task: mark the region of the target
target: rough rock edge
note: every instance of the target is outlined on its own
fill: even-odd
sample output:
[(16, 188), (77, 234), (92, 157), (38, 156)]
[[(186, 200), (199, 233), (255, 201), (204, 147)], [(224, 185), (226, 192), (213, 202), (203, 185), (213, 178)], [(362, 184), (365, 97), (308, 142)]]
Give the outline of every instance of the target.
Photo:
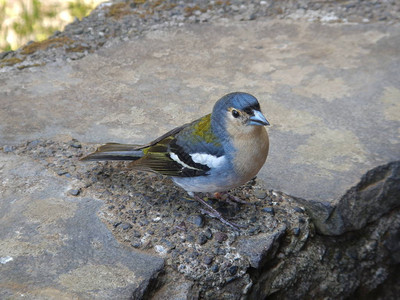
[(311, 216), (316, 226), (319, 233), (326, 235), (340, 235), (346, 232), (361, 229), (367, 224), (376, 220), (396, 207), (400, 206), (400, 161), (395, 161), (377, 167), (364, 174), (358, 184), (347, 191), (341, 198), (336, 206), (333, 206), (327, 202), (310, 201), (306, 199), (296, 198), (297, 201), (303, 205)]

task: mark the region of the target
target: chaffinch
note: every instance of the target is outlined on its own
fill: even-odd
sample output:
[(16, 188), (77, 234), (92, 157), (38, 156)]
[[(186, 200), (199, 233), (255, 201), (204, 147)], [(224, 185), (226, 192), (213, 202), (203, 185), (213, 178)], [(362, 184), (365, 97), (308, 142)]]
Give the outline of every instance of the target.
[(81, 159), (87, 161), (116, 160), (124, 160), (133, 161), (128, 166), (135, 169), (154, 171), (164, 175), (171, 176), (172, 180), (196, 199), (208, 207), (210, 215), (219, 219), (226, 224), (236, 228), (236, 225), (227, 221), (212, 207), (193, 193), (200, 192), (223, 192), (243, 184), (255, 177), (265, 162), (268, 154), (269, 146), (268, 134), (264, 126), (270, 124), (261, 112), (258, 100), (250, 94), (239, 92), (234, 92), (226, 95), (217, 101), (211, 114), (206, 115), (201, 118), (172, 130), (151, 142), (145, 145), (140, 145), (108, 143), (99, 148), (93, 153)]

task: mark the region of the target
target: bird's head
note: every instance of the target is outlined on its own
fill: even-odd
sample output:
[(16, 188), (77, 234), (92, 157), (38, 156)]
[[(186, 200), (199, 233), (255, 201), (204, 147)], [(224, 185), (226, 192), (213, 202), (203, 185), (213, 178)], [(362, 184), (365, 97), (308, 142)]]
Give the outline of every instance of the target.
[(262, 126), (269, 125), (269, 123), (260, 110), (260, 106), (258, 100), (253, 96), (249, 94), (240, 92), (234, 92), (226, 95), (216, 102), (213, 110), (212, 117), (213, 121), (218, 123), (226, 128), (235, 128), (241, 131), (250, 131), (256, 126)]

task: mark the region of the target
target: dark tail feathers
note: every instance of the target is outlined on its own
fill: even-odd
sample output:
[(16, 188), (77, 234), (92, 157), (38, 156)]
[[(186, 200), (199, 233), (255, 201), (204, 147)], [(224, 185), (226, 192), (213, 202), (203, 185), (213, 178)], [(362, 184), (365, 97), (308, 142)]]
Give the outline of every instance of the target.
[(102, 146), (101, 146), (94, 152), (80, 159), (80, 160), (85, 161), (93, 161), (116, 160), (126, 160), (130, 161), (140, 159), (143, 155), (141, 148), (141, 146), (136, 145), (124, 144), (112, 143), (108, 143)]

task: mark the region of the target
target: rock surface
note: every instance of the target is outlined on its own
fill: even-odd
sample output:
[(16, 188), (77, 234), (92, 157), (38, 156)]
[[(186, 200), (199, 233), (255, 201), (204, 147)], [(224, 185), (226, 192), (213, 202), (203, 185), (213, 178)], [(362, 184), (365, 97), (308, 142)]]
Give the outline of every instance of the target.
[(156, 256), (132, 251), (117, 242), (111, 233), (96, 214), (102, 203), (91, 198), (70, 196), (68, 190), (76, 181), (63, 176), (56, 175), (43, 165), (26, 157), (0, 154), (1, 182), (0, 223), (0, 256), (2, 260), (0, 271), (0, 298), (4, 299), (21, 297), (29, 299), (82, 298), (111, 298), (118, 294), (123, 298), (129, 298), (133, 295), (139, 299), (144, 295), (151, 280), (157, 277), (163, 268), (164, 260)]
[[(219, 299), (292, 298), (313, 297), (320, 298), (373, 297), (379, 299), (395, 299), (399, 293), (400, 233), (400, 131), (400, 54), (399, 5), (398, 1), (329, 3), (308, 1), (222, 1), (208, 2), (145, 1), (103, 4), (82, 22), (75, 22), (45, 42), (29, 44), (17, 51), (0, 55), (0, 198), (0, 298), (130, 298), (177, 299), (194, 298)], [(211, 199), (207, 200), (232, 221), (245, 226), (240, 232), (232, 231), (215, 220), (199, 215), (199, 206), (167, 179), (153, 174), (132, 173), (122, 163), (82, 164), (77, 159), (95, 148), (91, 143), (114, 142), (143, 143), (176, 126), (209, 112), (214, 102), (222, 95), (233, 90), (247, 91), (257, 96), (270, 123), (271, 150), (267, 163), (256, 180), (231, 192), (250, 204), (235, 206)]]

